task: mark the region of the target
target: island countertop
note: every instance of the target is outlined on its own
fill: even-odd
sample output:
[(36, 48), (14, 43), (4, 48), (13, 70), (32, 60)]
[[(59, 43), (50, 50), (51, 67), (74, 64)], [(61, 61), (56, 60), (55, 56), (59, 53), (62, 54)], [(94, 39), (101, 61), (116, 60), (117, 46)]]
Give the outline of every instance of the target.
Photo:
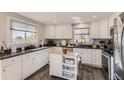
[(65, 55), (63, 52), (57, 51), (53, 51), (55, 52), (50, 52), (50, 54), (54, 54), (61, 55), (65, 57), (70, 56), (77, 56), (79, 54), (76, 52), (67, 52)]

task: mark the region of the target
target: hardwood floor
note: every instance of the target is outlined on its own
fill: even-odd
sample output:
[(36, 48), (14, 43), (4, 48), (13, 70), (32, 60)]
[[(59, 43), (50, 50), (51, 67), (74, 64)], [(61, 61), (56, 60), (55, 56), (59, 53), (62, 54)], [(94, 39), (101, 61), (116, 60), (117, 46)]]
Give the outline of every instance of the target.
[[(97, 68), (85, 65), (80, 65), (79, 68), (78, 76), (78, 80), (105, 80), (105, 79), (100, 68)], [(45, 66), (35, 73), (26, 79), (27, 80), (64, 80), (64, 79), (57, 77), (53, 76), (49, 76), (49, 65), (47, 65)]]

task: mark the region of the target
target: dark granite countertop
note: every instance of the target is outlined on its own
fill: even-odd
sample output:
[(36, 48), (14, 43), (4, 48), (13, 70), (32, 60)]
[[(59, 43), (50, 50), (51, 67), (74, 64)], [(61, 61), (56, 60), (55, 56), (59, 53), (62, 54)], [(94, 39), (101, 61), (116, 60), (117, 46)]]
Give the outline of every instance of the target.
[[(0, 53), (0, 60), (8, 58), (17, 56), (25, 54), (32, 52), (38, 51), (44, 49), (51, 48), (48, 46), (46, 47), (44, 47), (33, 49), (28, 50), (15, 53)], [(94, 48), (91, 46), (50, 46), (53, 47), (57, 47), (70, 48), (78, 48), (91, 49), (100, 49), (106, 52), (105, 49), (97, 48), (99, 47)], [(110, 53), (110, 55), (111, 55), (111, 54)]]
[(33, 49), (28, 50), (15, 53), (0, 53), (0, 60), (8, 58), (17, 56), (29, 53), (41, 50), (49, 48), (50, 47), (43, 47), (39, 48)]
[(102, 48), (98, 47), (95, 48), (91, 46), (93, 45), (85, 45), (83, 46), (54, 46), (57, 47), (70, 48), (79, 48), (92, 49), (100, 49)]

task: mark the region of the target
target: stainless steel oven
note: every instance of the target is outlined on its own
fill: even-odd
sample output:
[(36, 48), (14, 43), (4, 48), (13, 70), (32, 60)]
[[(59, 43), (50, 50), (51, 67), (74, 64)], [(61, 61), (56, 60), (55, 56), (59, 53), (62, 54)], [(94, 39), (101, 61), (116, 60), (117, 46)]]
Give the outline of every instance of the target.
[(105, 78), (105, 79), (109, 80), (113, 78), (111, 78), (112, 72), (112, 67), (110, 66), (112, 66), (111, 62), (112, 64), (111, 60), (112, 61), (111, 57), (112, 56), (107, 53), (103, 51), (102, 52), (102, 71)]

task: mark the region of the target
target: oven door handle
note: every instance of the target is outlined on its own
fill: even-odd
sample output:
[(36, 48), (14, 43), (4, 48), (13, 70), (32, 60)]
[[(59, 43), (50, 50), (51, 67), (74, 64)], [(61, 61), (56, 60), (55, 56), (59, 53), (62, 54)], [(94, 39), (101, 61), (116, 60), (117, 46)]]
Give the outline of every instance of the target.
[(106, 55), (102, 53), (102, 55), (108, 58), (109, 60), (109, 56)]
[(110, 68), (111, 60), (110, 56), (108, 56), (102, 53), (102, 55), (106, 57), (108, 60), (108, 65)]

